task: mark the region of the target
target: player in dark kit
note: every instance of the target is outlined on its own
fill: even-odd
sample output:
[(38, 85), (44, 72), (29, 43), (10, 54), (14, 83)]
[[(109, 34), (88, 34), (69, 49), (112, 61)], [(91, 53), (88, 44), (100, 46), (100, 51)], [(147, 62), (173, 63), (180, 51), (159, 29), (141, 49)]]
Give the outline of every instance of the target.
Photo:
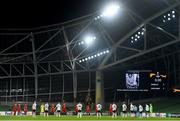
[(12, 111), (14, 116), (16, 115), (17, 108), (17, 104), (14, 104), (13, 107)]
[(24, 105), (24, 115), (27, 115), (28, 108), (26, 102)]

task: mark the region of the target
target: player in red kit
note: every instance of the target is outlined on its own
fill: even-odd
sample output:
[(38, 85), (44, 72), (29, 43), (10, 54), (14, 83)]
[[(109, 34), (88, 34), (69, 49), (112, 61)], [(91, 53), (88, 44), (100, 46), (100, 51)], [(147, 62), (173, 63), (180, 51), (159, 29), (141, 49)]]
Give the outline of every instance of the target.
[(76, 116), (78, 112), (78, 108), (76, 103), (75, 108), (75, 114)]
[(55, 111), (55, 106), (56, 105), (52, 104), (51, 109), (53, 116)]
[(65, 114), (66, 114), (66, 105), (65, 101), (63, 101), (62, 108), (62, 113)]
[(21, 115), (21, 106), (22, 105), (18, 104), (17, 111), (18, 111), (18, 115)]
[(112, 104), (110, 104), (109, 111), (110, 115), (112, 115)]
[(15, 115), (16, 115), (17, 108), (17, 104), (14, 104), (13, 107), (12, 111), (14, 116)]
[(90, 117), (90, 106), (91, 105), (87, 104), (86, 108), (86, 112)]
[(27, 114), (28, 109), (27, 104), (24, 104), (24, 115), (28, 115)]

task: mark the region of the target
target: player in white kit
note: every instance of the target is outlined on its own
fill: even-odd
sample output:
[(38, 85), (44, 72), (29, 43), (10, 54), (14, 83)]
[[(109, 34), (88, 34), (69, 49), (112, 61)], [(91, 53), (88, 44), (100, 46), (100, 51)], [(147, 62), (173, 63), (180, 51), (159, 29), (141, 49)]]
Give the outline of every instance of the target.
[(139, 116), (142, 117), (143, 108), (142, 105), (139, 105)]
[(149, 114), (150, 108), (148, 104), (145, 105), (146, 117), (149, 117)]
[(97, 110), (97, 117), (101, 117), (102, 105), (101, 104), (97, 104), (96, 106)]
[(35, 117), (36, 117), (36, 109), (37, 105), (35, 100), (34, 103), (32, 105), (32, 116)]
[(77, 107), (78, 113), (77, 114), (77, 118), (81, 118), (82, 116), (82, 107), (83, 107), (81, 103), (80, 102), (76, 105)]
[(61, 116), (61, 104), (59, 102), (56, 106), (56, 112), (57, 112), (56, 116), (59, 117)]
[(134, 113), (134, 106), (131, 102), (130, 107), (131, 117), (133, 117)]
[(117, 106), (114, 102), (112, 105), (112, 118), (117, 117)]
[(127, 105), (124, 103), (123, 102), (122, 109), (122, 117), (127, 117)]
[(49, 116), (49, 104), (47, 102), (45, 105), (45, 116)]

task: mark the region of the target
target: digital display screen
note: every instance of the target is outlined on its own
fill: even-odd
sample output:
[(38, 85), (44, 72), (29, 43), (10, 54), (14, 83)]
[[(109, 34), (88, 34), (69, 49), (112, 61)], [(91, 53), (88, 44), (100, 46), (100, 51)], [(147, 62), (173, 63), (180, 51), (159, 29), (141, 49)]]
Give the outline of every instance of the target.
[(120, 88), (119, 87), (118, 91), (143, 91), (147, 92), (148, 91), (162, 91), (167, 89), (167, 78), (166, 74), (165, 74), (161, 72), (143, 72), (133, 71), (129, 71), (125, 73), (124, 76), (123, 80), (121, 81)]
[(129, 89), (138, 89), (139, 85), (139, 73), (126, 73), (126, 88)]

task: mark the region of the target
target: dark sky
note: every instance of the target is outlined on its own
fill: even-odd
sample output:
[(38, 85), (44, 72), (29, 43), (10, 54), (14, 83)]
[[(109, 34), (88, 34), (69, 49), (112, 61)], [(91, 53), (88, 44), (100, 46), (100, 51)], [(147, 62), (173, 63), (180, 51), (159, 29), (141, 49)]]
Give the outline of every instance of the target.
[(13, 28), (18, 27), (16, 28), (29, 27), (34, 27), (38, 26), (45, 25), (53, 24), (66, 21), (75, 18), (95, 12), (100, 9), (100, 7), (108, 0), (3, 0), (5, 1), (0, 1), (0, 28)]

